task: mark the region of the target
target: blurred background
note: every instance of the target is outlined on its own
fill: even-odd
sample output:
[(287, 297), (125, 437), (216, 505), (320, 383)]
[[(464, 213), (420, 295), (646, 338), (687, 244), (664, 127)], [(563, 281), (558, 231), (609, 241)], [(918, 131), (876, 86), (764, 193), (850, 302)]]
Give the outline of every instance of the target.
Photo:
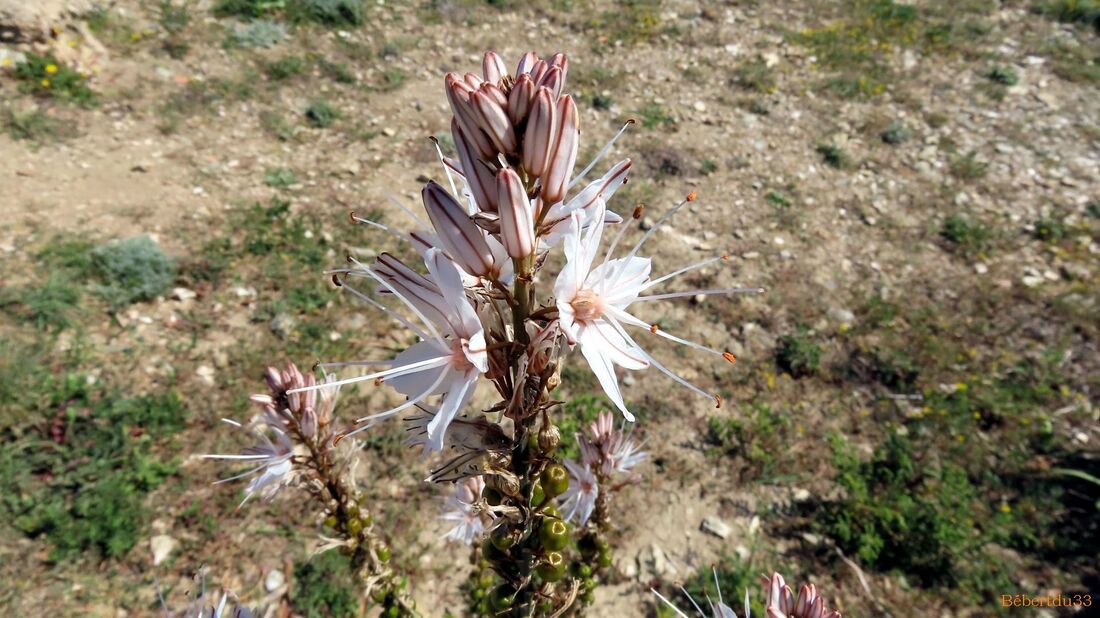
[[(405, 251), (392, 237), (349, 223), (351, 209), (403, 229), (412, 222), (386, 199), (389, 193), (418, 210), (421, 183), (442, 176), (429, 135), (453, 149), (441, 79), (446, 71), (479, 71), (481, 53), (493, 48), (512, 63), (526, 50), (570, 54), (568, 88), (580, 102), (585, 164), (629, 117), (637, 121), (597, 170), (630, 156), (636, 171), (609, 206), (622, 214), (645, 204), (642, 230), (691, 190), (700, 197), (648, 243), (659, 273), (727, 251), (728, 264), (692, 275), (699, 288), (721, 278), (768, 289), (763, 296), (661, 302), (644, 318), (737, 355), (734, 367), (649, 340), (650, 351), (688, 378), (720, 392), (728, 405), (718, 410), (652, 371), (620, 376), (649, 458), (640, 481), (616, 496), (615, 575), (599, 589), (591, 616), (667, 616), (648, 589), (710, 591), (713, 565), (728, 599), (750, 589), (761, 616), (758, 575), (777, 569), (793, 581), (813, 581), (845, 616), (1072, 616), (1073, 608), (1001, 609), (1002, 595), (1075, 595), (1100, 592), (1100, 431), (1098, 425), (1100, 294), (1100, 5), (1094, 0), (610, 1), (90, 0), (0, 1), (0, 605), (13, 615), (160, 616), (158, 590), (173, 608), (185, 606), (204, 567), (208, 589), (226, 588), (271, 616), (371, 616), (338, 553), (311, 556), (322, 530), (309, 503), (293, 491), (237, 509), (242, 486), (210, 484), (234, 471), (195, 456), (243, 447), (219, 419), (246, 420), (265, 365), (383, 357), (409, 344), (411, 335), (334, 289), (322, 271), (352, 256)], [(428, 465), (405, 447), (399, 422), (366, 432), (359, 473), (373, 511), (427, 616), (463, 615), (471, 552), (442, 542), (441, 488), (422, 482)], [(565, 372), (564, 445), (608, 404), (582, 361)], [(338, 414), (347, 421), (396, 402), (394, 393), (366, 384), (344, 390)]]

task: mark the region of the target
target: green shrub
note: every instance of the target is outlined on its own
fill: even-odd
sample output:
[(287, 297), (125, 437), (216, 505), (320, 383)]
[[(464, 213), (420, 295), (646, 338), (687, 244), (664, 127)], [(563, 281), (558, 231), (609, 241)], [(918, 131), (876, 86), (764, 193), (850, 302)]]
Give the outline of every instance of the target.
[(785, 444), (791, 420), (787, 412), (775, 409), (764, 403), (754, 403), (744, 409), (744, 413), (733, 417), (711, 416), (708, 420), (706, 441), (708, 445), (707, 455), (738, 456), (743, 458), (754, 473), (759, 477), (767, 477), (771, 475), (777, 463), (777, 455), (785, 451)]
[(988, 163), (978, 160), (976, 152), (972, 151), (965, 154), (954, 158), (950, 164), (950, 171), (954, 177), (964, 180), (971, 180), (980, 178), (985, 176), (988, 171)]
[(894, 121), (881, 133), (881, 139), (886, 143), (892, 145), (899, 145), (911, 139), (912, 135), (912, 131), (904, 124), (898, 121)]
[(989, 227), (982, 223), (961, 215), (952, 214), (945, 218), (940, 234), (942, 238), (948, 242), (953, 250), (965, 256), (972, 257), (985, 253), (990, 249), (993, 233)]
[(332, 27), (341, 27), (358, 26), (363, 23), (363, 0), (292, 0), (287, 9), (288, 16), (293, 21), (309, 21)]
[(816, 147), (816, 151), (821, 155), (824, 162), (830, 166), (839, 169), (843, 169), (850, 166), (850, 158), (844, 149), (839, 146), (832, 144), (821, 144)]
[(92, 262), (102, 281), (93, 287), (116, 309), (130, 303), (152, 299), (166, 292), (175, 280), (176, 262), (164, 253), (150, 237), (142, 236), (113, 241), (92, 250)]
[(339, 111), (334, 108), (324, 99), (318, 99), (311, 102), (306, 108), (303, 113), (309, 124), (316, 128), (326, 128), (331, 126), (340, 116)]
[(917, 578), (922, 585), (957, 584), (962, 575), (961, 565), (972, 558), (981, 540), (974, 521), (974, 509), (978, 494), (963, 470), (951, 464), (938, 465), (917, 459), (909, 440), (892, 433), (884, 445), (876, 451), (869, 462), (861, 462), (855, 452), (841, 439), (832, 439), (833, 457), (837, 473), (836, 481), (846, 494), (841, 500), (822, 505), (818, 520), (822, 529), (845, 552), (859, 557), (861, 563), (882, 571), (898, 570)]
[(292, 605), (307, 618), (350, 618), (358, 615), (359, 603), (359, 595), (354, 585), (354, 575), (349, 557), (335, 551), (330, 551), (317, 556), (308, 562), (297, 564), (294, 571), (295, 583), (293, 590)]
[(176, 464), (155, 459), (151, 448), (158, 441), (182, 429), (186, 414), (180, 397), (176, 393), (126, 398), (90, 386), (83, 375), (71, 374), (59, 381), (47, 379), (36, 387), (50, 392), (40, 411), (45, 416), (38, 428), (9, 443), (0, 453), (0, 510), (16, 529), (31, 537), (45, 536), (54, 547), (53, 556), (59, 558), (95, 551), (106, 557), (121, 558), (140, 540), (147, 515), (143, 497), (176, 471)]
[(820, 346), (812, 339), (808, 328), (800, 325), (795, 332), (782, 336), (776, 351), (776, 363), (779, 369), (796, 378), (814, 375), (819, 369), (822, 351)]
[(286, 168), (269, 168), (265, 174), (264, 181), (267, 186), (279, 189), (285, 189), (290, 186), (296, 184), (298, 180), (293, 170)]
[(50, 330), (59, 331), (70, 326), (72, 322), (71, 314), (80, 301), (81, 290), (62, 272), (55, 271), (50, 273), (46, 281), (37, 285), (30, 285), (17, 288), (0, 288), (0, 308), (28, 322), (33, 322), (38, 329), (46, 331)]
[(275, 46), (285, 40), (288, 34), (286, 25), (279, 22), (263, 19), (257, 19), (245, 24), (236, 24), (230, 37), (230, 43), (235, 46), (246, 48), (267, 48)]
[(72, 102), (87, 107), (95, 105), (95, 93), (88, 87), (86, 77), (77, 71), (61, 63), (52, 55), (39, 55), (29, 52), (23, 61), (16, 65), (14, 73), (16, 79), (21, 82), (20, 88), (23, 92), (66, 102)]
[(1100, 0), (1049, 0), (1040, 2), (1035, 5), (1035, 11), (1061, 22), (1088, 25), (1100, 30)]
[(1019, 81), (1019, 77), (1015, 70), (1010, 67), (998, 66), (994, 66), (987, 72), (985, 76), (992, 81), (998, 84), (1009, 86), (1016, 85)]
[(218, 0), (213, 7), (214, 14), (219, 17), (234, 17), (257, 18), (271, 12), (283, 9), (285, 5), (284, 0)]

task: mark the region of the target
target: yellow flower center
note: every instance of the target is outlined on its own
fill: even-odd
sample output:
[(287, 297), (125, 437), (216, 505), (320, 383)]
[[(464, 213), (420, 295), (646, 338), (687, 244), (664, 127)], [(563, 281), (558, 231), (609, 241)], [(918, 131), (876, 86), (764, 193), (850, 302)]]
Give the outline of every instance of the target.
[(603, 300), (592, 289), (581, 289), (570, 303), (575, 313), (575, 318), (580, 321), (590, 321), (599, 318), (604, 312)]

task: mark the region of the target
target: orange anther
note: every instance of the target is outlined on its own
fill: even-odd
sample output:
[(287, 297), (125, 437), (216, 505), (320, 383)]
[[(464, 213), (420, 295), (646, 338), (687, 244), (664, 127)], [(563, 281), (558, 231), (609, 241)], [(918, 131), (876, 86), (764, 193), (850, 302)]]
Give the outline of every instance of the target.
[(651, 333), (655, 334), (658, 332), (658, 328), (659, 328), (657, 324), (651, 324), (650, 329)]
[(730, 364), (735, 363), (736, 359), (734, 355), (727, 351), (722, 353), (723, 359), (724, 357)]
[(729, 257), (729, 254), (727, 253), (723, 253), (721, 257), (721, 260), (724, 261), (728, 261)]
[(632, 216), (632, 218), (636, 220), (641, 218), (644, 212), (645, 208), (644, 204), (638, 204), (634, 209)]
[(696, 191), (692, 191), (687, 195), (686, 200), (686, 201), (691, 202), (695, 200), (697, 196), (697, 192)]
[(716, 409), (721, 407), (722, 403), (722, 399), (719, 395), (715, 395), (716, 407)]

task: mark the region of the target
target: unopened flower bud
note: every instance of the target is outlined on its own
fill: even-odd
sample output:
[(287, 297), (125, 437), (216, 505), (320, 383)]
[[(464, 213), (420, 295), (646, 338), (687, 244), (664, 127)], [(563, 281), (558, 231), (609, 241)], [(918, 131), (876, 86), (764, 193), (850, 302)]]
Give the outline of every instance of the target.
[(490, 212), (497, 212), (495, 180), (491, 169), (484, 161), (480, 159), (475, 149), (471, 147), (464, 131), (460, 126), (456, 117), (452, 121), (452, 133), (460, 161), (462, 171), (466, 178), (469, 187), (480, 210)]
[(496, 155), (496, 150), (488, 135), (481, 129), (479, 112), (475, 109), (470, 99), (474, 89), (455, 73), (450, 73), (445, 80), (445, 92), (452, 108), (455, 120), (462, 129), (468, 142), (478, 153), (480, 157), (492, 160)]
[(300, 430), (303, 436), (307, 438), (312, 438), (317, 435), (318, 421), (317, 414), (313, 408), (307, 408), (302, 414), (299, 423)]
[(471, 103), (479, 115), (481, 127), (489, 137), (497, 150), (507, 154), (515, 153), (517, 144), (514, 128), (503, 106), (493, 95), (479, 90), (469, 94)]
[(516, 259), (521, 259), (533, 253), (535, 237), (532, 207), (522, 181), (517, 173), (508, 167), (497, 173), (496, 181), (498, 209), (500, 220), (500, 238), (509, 256)]
[(523, 55), (520, 60), (517, 67), (516, 74), (517, 79), (524, 74), (529, 74), (536, 63), (539, 62), (539, 58), (535, 51), (530, 51)]
[(566, 54), (559, 52), (552, 57), (549, 62), (550, 66), (559, 68), (561, 72), (561, 85), (559, 92), (564, 88), (568, 71), (569, 62)]
[(558, 128), (557, 112), (552, 92), (546, 88), (539, 88), (531, 105), (531, 109), (526, 129), (522, 157), (522, 164), (530, 176), (538, 177), (542, 175), (547, 166)]
[(508, 102), (507, 109), (509, 117), (513, 124), (518, 126), (526, 118), (535, 95), (536, 88), (529, 75), (523, 74), (516, 81), (508, 95)]
[(564, 84), (563, 74), (560, 68), (556, 67), (551, 67), (542, 78), (538, 85), (549, 89), (552, 93), (555, 99), (559, 97), (562, 91)]
[(538, 434), (538, 441), (540, 449), (545, 453), (550, 453), (557, 447), (561, 440), (560, 430), (555, 425), (549, 425), (543, 427)]
[(542, 177), (542, 196), (546, 203), (552, 204), (562, 200), (565, 196), (577, 155), (579, 130), (576, 105), (571, 96), (566, 95), (558, 100), (556, 114), (558, 119), (557, 134)]
[(433, 181), (427, 184), (422, 192), (423, 201), (427, 212), (444, 248), (451, 259), (468, 273), (477, 276), (486, 276), (493, 270), (493, 256), (482, 232), (466, 213), (465, 209), (442, 187)]
[(483, 58), (483, 77), (485, 81), (494, 84), (498, 84), (504, 76), (508, 74), (508, 70), (503, 60), (500, 55), (493, 51), (488, 51)]
[(285, 389), (280, 371), (277, 368), (268, 366), (265, 371), (264, 378), (270, 389), (276, 393), (281, 392)]

